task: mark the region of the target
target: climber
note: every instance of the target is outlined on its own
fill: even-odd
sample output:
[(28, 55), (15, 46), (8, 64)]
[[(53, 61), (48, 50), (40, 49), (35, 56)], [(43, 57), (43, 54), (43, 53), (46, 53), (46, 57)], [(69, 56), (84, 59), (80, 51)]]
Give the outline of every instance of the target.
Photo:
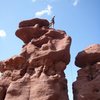
[(50, 27), (54, 28), (55, 20), (54, 21), (55, 16), (53, 16), (50, 23), (49, 22), (49, 27)]

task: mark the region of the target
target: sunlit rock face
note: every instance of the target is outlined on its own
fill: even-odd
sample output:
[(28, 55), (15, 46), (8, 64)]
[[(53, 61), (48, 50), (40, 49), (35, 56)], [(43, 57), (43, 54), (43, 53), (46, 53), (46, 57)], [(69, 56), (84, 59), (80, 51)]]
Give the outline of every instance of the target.
[(69, 63), (70, 59), (70, 55), (69, 50), (70, 52), (71, 38), (64, 32), (66, 31), (56, 30), (52, 28), (49, 28), (49, 22), (45, 19), (41, 19), (35, 18), (37, 19), (34, 19), (23, 21), (19, 23), (19, 29), (15, 32), (16, 36), (22, 40), (25, 43), (20, 54), (12, 57), (4, 61), (0, 61), (0, 71), (2, 72), (2, 76), (0, 79), (0, 100), (68, 100), (67, 81), (65, 78), (64, 70), (65, 70), (67, 64)]
[(82, 68), (78, 70), (78, 75), (77, 79), (73, 84), (73, 88), (74, 100), (100, 100), (100, 44), (96, 44), (89, 46), (89, 47), (82, 51), (78, 53), (78, 56), (77, 54), (75, 63), (78, 67)]

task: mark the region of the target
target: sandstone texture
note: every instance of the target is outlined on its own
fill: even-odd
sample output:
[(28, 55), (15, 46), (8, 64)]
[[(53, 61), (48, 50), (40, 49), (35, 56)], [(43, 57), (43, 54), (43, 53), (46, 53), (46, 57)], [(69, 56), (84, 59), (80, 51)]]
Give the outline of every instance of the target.
[(22, 40), (25, 44), (23, 45), (21, 53), (10, 58), (4, 61), (0, 61), (0, 73), (1, 71), (2, 75), (0, 78), (0, 100), (68, 100), (67, 81), (65, 78), (64, 70), (65, 70), (67, 64), (69, 63), (70, 59), (70, 52), (71, 38), (64, 32), (66, 31), (56, 30), (47, 26), (49, 26), (49, 22), (48, 21), (44, 19), (40, 19), (36, 18), (37, 19), (34, 19), (23, 21), (19, 23), (19, 28), (15, 33), (18, 38)]
[(96, 44), (89, 46), (89, 47), (82, 51), (78, 53), (78, 56), (77, 54), (75, 63), (78, 67), (82, 68), (78, 70), (78, 75), (77, 79), (73, 84), (73, 88), (74, 100), (100, 100), (100, 44)]

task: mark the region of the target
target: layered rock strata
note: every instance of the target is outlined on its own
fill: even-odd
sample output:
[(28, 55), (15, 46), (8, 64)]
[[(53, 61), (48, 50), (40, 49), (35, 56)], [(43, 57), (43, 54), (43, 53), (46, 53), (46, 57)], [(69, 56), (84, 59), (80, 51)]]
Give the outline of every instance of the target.
[(78, 71), (78, 75), (77, 79), (73, 84), (73, 88), (74, 100), (100, 100), (100, 44), (96, 44), (89, 46), (89, 47), (82, 51), (78, 53), (77, 57), (76, 55), (76, 59), (75, 63), (80, 69)]
[(49, 23), (48, 21), (44, 19), (40, 19), (36, 18), (37, 19), (34, 19), (23, 21), (19, 24), (19, 28), (15, 33), (17, 37), (18, 37), (25, 43), (20, 54), (12, 57), (4, 61), (0, 61), (0, 71), (2, 72), (2, 76), (0, 78), (0, 100), (68, 100), (67, 81), (65, 78), (64, 70), (65, 70), (67, 64), (69, 63), (70, 59), (70, 53), (69, 53), (71, 42), (71, 38), (64, 32), (66, 31), (56, 30), (52, 28), (49, 28)]

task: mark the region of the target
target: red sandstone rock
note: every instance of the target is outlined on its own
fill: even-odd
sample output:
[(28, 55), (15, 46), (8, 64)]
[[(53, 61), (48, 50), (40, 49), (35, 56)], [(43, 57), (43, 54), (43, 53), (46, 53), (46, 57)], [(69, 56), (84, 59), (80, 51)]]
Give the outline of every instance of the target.
[(9, 70), (20, 69), (21, 66), (22, 68), (22, 66), (25, 62), (25, 58), (24, 57), (20, 55), (15, 55), (17, 56), (13, 56), (12, 58), (5, 60), (7, 61), (0, 62), (0, 71), (3, 72), (7, 70)]
[[(96, 63), (96, 64), (92, 66), (88, 66), (79, 70), (78, 73), (77, 81), (73, 83), (73, 88), (74, 100), (99, 100), (100, 98), (100, 62), (98, 63)], [(91, 67), (92, 71), (90, 71), (89, 67)]]
[(34, 25), (38, 24), (40, 26), (38, 27), (47, 26), (48, 28), (49, 24), (48, 20), (44, 19), (34, 18), (35, 19), (26, 20), (19, 23), (19, 28), (24, 27), (34, 26)]
[[(34, 19), (36, 20), (31, 20), (22, 22), (19, 26), (21, 27), (16, 32), (16, 34), (25, 44), (22, 49), (22, 51), (20, 55), (13, 57), (5, 61), (1, 61), (0, 64), (0, 71), (2, 72), (2, 76), (0, 82), (0, 96), (2, 96), (2, 98), (0, 98), (0, 100), (68, 100), (67, 89), (67, 81), (65, 78), (64, 69), (66, 68), (66, 64), (68, 64), (70, 60), (70, 54), (69, 52), (71, 43), (71, 39), (65, 32), (60, 30), (50, 29), (43, 26), (46, 26), (45, 20), (39, 19)], [(7, 78), (9, 81), (4, 82)], [(37, 25), (38, 23), (39, 25), (39, 26)], [(2, 83), (5, 82), (5, 84)]]
[(28, 27), (24, 27), (17, 30), (16, 32), (16, 36), (20, 38), (22, 40), (23, 40), (24, 43), (29, 43), (34, 37), (35, 39), (40, 37), (41, 36), (45, 33), (47, 32), (47, 30), (42, 28), (39, 28), (39, 26), (37, 23), (36, 25)]
[(87, 65), (91, 64), (95, 64), (96, 62), (100, 62), (100, 44), (96, 44), (89, 46), (89, 47), (82, 51), (78, 53), (78, 56), (77, 54), (75, 62), (76, 66), (78, 66), (82, 68), (86, 66)]
[(87, 53), (84, 54), (83, 52), (79, 53), (77, 57), (76, 58), (76, 64), (77, 62), (76, 66), (77, 65), (83, 69), (79, 69), (78, 71), (78, 75), (77, 79), (73, 84), (73, 88), (74, 100), (100, 100), (100, 45), (93, 45), (88, 48), (83, 51)]

